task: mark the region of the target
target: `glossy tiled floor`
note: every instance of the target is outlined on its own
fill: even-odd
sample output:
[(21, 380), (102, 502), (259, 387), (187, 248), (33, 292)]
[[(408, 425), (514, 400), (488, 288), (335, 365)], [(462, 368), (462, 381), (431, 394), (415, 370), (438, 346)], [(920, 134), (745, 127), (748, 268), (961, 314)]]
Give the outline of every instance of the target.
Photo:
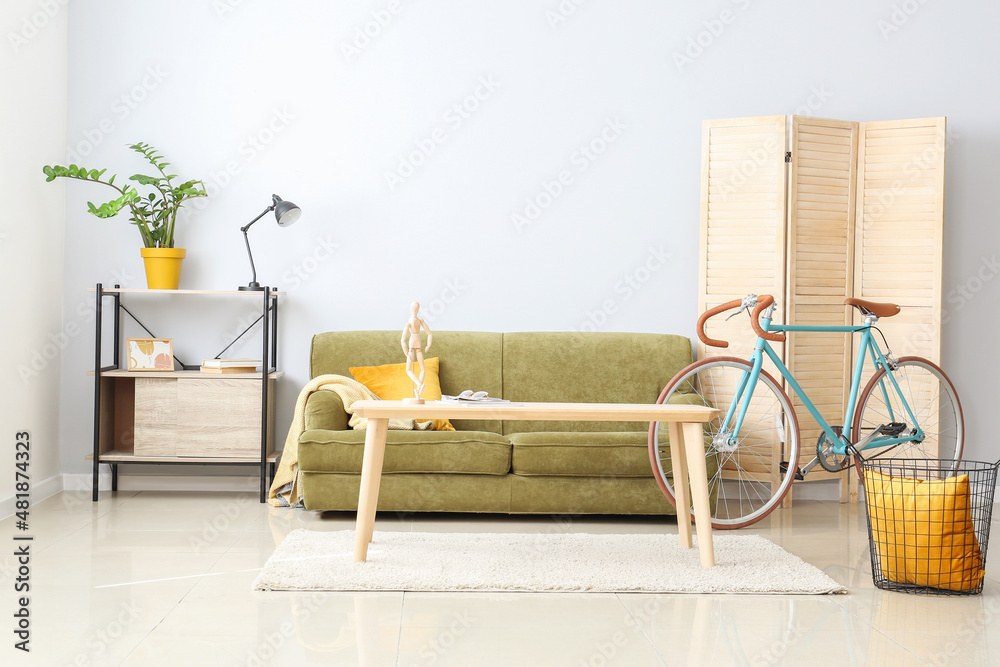
[[(864, 519), (853, 506), (804, 500), (752, 528), (822, 569), (849, 588), (849, 596), (772, 596), (585, 594), (253, 593), (249, 584), (284, 535), (295, 529), (340, 530), (353, 527), (353, 514), (323, 515), (260, 505), (252, 495), (179, 492), (118, 492), (92, 504), (87, 493), (64, 492), (31, 508), (31, 655), (12, 649), (15, 565), (11, 556), (15, 519), (0, 521), (0, 614), (4, 619), (1, 665), (246, 665), (313, 665), (440, 666), (533, 665), (581, 667), (667, 665), (1000, 665), (1000, 556), (988, 561), (988, 579), (983, 596), (948, 598), (881, 592), (872, 586)], [(604, 517), (496, 517), (380, 515), (377, 530), (424, 531), (611, 532), (677, 531), (673, 521)]]

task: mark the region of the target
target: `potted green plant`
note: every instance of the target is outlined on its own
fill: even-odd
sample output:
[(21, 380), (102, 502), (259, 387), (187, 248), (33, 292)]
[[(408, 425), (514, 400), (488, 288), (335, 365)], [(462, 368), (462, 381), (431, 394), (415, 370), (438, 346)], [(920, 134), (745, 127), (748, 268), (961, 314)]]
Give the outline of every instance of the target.
[(136, 143), (128, 147), (141, 155), (159, 172), (158, 176), (136, 174), (127, 179), (151, 190), (143, 195), (131, 184), (115, 185), (115, 175), (105, 180), (103, 176), (107, 170), (88, 169), (72, 164), (67, 167), (58, 165), (42, 167), (48, 183), (58, 178), (69, 178), (103, 184), (117, 191), (120, 196), (99, 206), (88, 201), (88, 212), (100, 218), (113, 218), (125, 208), (129, 208), (131, 223), (137, 226), (143, 241), (142, 255), (147, 275), (147, 286), (152, 289), (176, 289), (179, 284), (181, 263), (186, 253), (186, 249), (174, 247), (174, 234), (178, 212), (187, 199), (208, 196), (201, 180), (191, 180), (175, 185), (176, 175), (168, 174), (165, 170), (169, 165), (153, 146), (143, 143)]

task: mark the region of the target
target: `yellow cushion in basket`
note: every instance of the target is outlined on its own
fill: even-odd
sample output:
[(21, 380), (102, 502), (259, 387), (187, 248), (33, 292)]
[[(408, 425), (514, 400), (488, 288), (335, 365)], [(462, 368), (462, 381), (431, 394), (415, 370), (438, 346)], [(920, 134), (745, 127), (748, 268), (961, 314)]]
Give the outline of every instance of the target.
[[(350, 367), (349, 369), (354, 379), (363, 384), (383, 400), (399, 400), (413, 397), (414, 386), (412, 381), (405, 371), (405, 363), (367, 367)], [(425, 378), (424, 387), (421, 397), (426, 401), (440, 400), (442, 396), (439, 379), (439, 357), (425, 359)], [(455, 429), (448, 419), (433, 419), (432, 430), (454, 431)], [(419, 376), (419, 367), (414, 360), (412, 371)]]
[(928, 481), (886, 476), (874, 471), (865, 470), (865, 495), (872, 531), (883, 575), (890, 581), (958, 591), (975, 590), (983, 580), (984, 574), (981, 550), (976, 538), (971, 513), (968, 475)]

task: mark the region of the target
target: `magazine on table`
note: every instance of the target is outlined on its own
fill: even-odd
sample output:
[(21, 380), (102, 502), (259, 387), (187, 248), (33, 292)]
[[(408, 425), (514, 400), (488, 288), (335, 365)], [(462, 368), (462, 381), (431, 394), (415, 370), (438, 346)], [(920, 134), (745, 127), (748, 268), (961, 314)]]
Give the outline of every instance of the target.
[(510, 402), (509, 400), (495, 397), (490, 397), (486, 391), (479, 391), (465, 390), (456, 396), (442, 395), (441, 400), (452, 402)]

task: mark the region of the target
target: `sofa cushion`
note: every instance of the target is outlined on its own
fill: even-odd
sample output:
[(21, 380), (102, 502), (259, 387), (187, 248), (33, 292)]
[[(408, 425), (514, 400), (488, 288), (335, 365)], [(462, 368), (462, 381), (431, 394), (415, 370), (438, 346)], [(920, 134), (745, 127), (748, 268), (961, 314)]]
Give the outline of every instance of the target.
[[(441, 390), (444, 394), (455, 395), (466, 389), (487, 391), (492, 396), (502, 396), (502, 360), (501, 351), (502, 337), (501, 333), (435, 331), (429, 355), (440, 357), (439, 376)], [(337, 374), (350, 377), (349, 367), (354, 366), (374, 366), (399, 362), (406, 359), (400, 347), (400, 331), (345, 331), (316, 334), (312, 340), (310, 371), (310, 379), (322, 374)], [(456, 429), (468, 431), (489, 431), (500, 434), (501, 422), (494, 420), (451, 420)]]
[[(412, 398), (415, 392), (413, 381), (406, 372), (406, 362), (400, 363), (348, 368), (354, 378), (384, 400), (399, 400)], [(424, 368), (425, 372), (424, 385), (420, 397), (428, 401), (436, 401), (441, 399), (442, 394), (439, 381), (439, 357), (425, 359)], [(423, 424), (427, 421), (431, 421), (433, 430), (454, 431), (455, 429), (448, 419), (420, 420), (417, 424)], [(420, 368), (415, 360), (410, 370), (419, 377)]]
[[(492, 475), (506, 475), (510, 470), (511, 447), (508, 440), (496, 433), (471, 431), (391, 431), (387, 432), (387, 442), (383, 465), (383, 473), (462, 473)], [(313, 472), (361, 473), (366, 431), (352, 431), (306, 430), (300, 437), (298, 443), (298, 461), (300, 470)]]
[(628, 431), (624, 432), (549, 432), (519, 433), (508, 436), (513, 446), (511, 471), (519, 475), (618, 477), (653, 477), (649, 459), (646, 432)]
[[(503, 398), (515, 401), (594, 403), (655, 403), (662, 389), (673, 376), (692, 361), (691, 341), (683, 336), (663, 334), (616, 333), (562, 333), (528, 332), (503, 334)], [(503, 422), (503, 434), (545, 431), (647, 431), (649, 422), (544, 422), (515, 420)]]
[[(385, 476), (381, 479), (377, 507), (378, 512), (471, 512), (510, 513), (512, 475), (493, 475), (397, 473)], [(360, 487), (360, 474), (312, 472), (302, 471), (303, 501), (307, 510), (357, 511)]]

